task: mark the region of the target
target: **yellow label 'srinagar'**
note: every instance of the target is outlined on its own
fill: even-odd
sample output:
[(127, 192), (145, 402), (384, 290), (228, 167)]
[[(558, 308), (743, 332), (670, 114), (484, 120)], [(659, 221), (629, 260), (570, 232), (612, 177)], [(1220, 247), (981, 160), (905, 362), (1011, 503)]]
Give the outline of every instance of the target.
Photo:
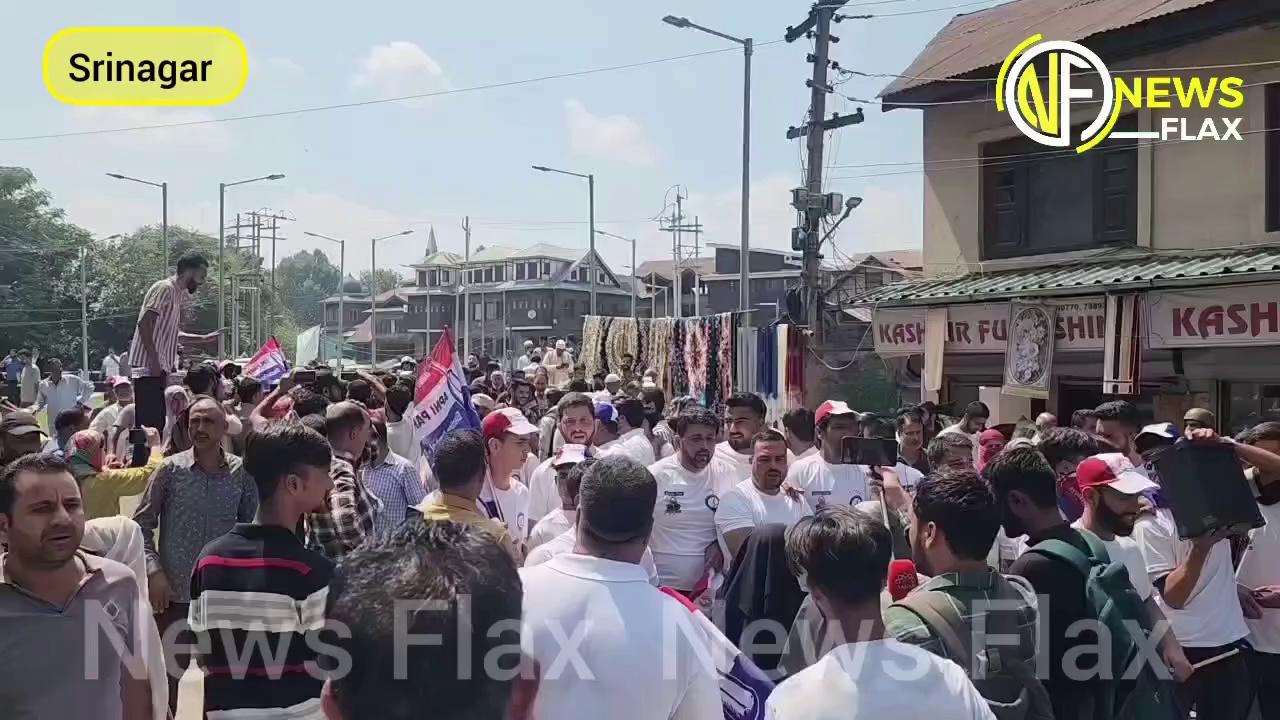
[(44, 81), (51, 95), (65, 103), (77, 105), (154, 105), (183, 106), (223, 104), (232, 100), (243, 90), (248, 74), (248, 54), (242, 41), (228, 29), (214, 27), (82, 27), (63, 30), (51, 38), (45, 47), (42, 64)]

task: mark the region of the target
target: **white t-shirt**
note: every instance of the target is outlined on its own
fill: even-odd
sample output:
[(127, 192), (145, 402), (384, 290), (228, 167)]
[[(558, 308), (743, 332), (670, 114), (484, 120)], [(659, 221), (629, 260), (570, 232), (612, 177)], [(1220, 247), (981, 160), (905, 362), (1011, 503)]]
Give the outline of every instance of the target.
[[(1229, 644), (1246, 637), (1249, 633), (1237, 596), (1235, 575), (1233, 571), (1229, 541), (1224, 539), (1212, 547), (1198, 580), (1183, 609), (1172, 609), (1157, 595), (1159, 606), (1168, 619), (1178, 641), (1185, 647), (1214, 647)], [(1191, 550), (1192, 542), (1179, 539), (1175, 522), (1169, 509), (1160, 508), (1153, 514), (1143, 515), (1136, 524), (1133, 536), (1140, 548), (1151, 583), (1169, 573), (1184, 562)]]
[(828, 463), (819, 454), (796, 462), (789, 469), (787, 481), (803, 490), (810, 506), (816, 512), (829, 504), (837, 504), (854, 506), (863, 501), (872, 499), (866, 471), (862, 466)]
[(120, 364), (117, 358), (107, 354), (103, 359), (101, 364), (101, 368), (104, 375), (104, 379), (108, 381), (112, 378), (120, 375)]
[(813, 514), (804, 498), (793, 499), (783, 492), (779, 492), (775, 495), (766, 495), (756, 488), (753, 479), (738, 484), (721, 497), (715, 516), (716, 529), (721, 537), (732, 531), (772, 524), (780, 524), (789, 528), (802, 518)]
[[(503, 523), (518, 543), (528, 536), (530, 492), (527, 486), (513, 477), (508, 488), (504, 490), (491, 483), (487, 483), (479, 499), (480, 504), (485, 507), (486, 514)], [(497, 517), (488, 508), (495, 498), (498, 506)]]
[[(1255, 589), (1263, 586), (1280, 584), (1280, 504), (1268, 505), (1259, 505), (1259, 509), (1267, 525), (1250, 531), (1250, 544), (1243, 554), (1235, 579), (1244, 586)], [(1256, 651), (1267, 653), (1280, 653), (1280, 610), (1264, 608), (1262, 619), (1245, 621), (1250, 630), (1250, 641)]]
[[(727, 440), (718, 443), (715, 449), (715, 456), (734, 468), (738, 482), (750, 480), (752, 472), (752, 456), (750, 452), (743, 454), (733, 449)], [(797, 459), (789, 449), (787, 455), (789, 466), (795, 463)]]
[(960, 666), (920, 648), (890, 639), (848, 644), (834, 648), (813, 665), (788, 678), (771, 693), (766, 703), (766, 720), (878, 720), (885, 717), (900, 720), (995, 720), (991, 710)]
[(818, 446), (810, 446), (808, 449), (798, 455), (795, 456), (796, 460), (800, 460), (808, 458), (816, 455), (820, 452)]
[(94, 418), (90, 424), (90, 429), (106, 434), (115, 423), (121, 409), (118, 404), (111, 404), (103, 408)]
[[(571, 526), (566, 531), (531, 550), (526, 558), (524, 567), (532, 567), (546, 562), (559, 555), (573, 552), (576, 546), (576, 526)], [(651, 585), (657, 587), (659, 583), (655, 561), (651, 550), (647, 546), (639, 564), (646, 574)]]
[(627, 431), (616, 440), (600, 446), (598, 457), (604, 457), (610, 455), (623, 455), (646, 467), (653, 464), (656, 460), (652, 445), (642, 428)]
[(532, 715), (546, 719), (607, 717), (611, 720), (717, 720), (723, 717), (718, 676), (710, 662), (703, 662), (709, 648), (707, 636), (696, 624), (697, 618), (679, 602), (647, 584), (644, 572), (638, 566), (567, 552), (539, 566), (520, 570), (524, 590), (522, 648), (542, 669)]
[(648, 468), (657, 482), (657, 500), (654, 512), (655, 520), (650, 542), (657, 564), (661, 584), (680, 590), (690, 591), (701, 579), (704, 569), (704, 553), (707, 547), (718, 540), (715, 518), (720, 496), (737, 484), (733, 468), (714, 457), (708, 465), (696, 474), (685, 469), (678, 455), (658, 461)]
[(552, 464), (552, 459), (548, 458), (537, 465), (530, 475), (528, 484), (529, 494), (529, 503), (528, 508), (529, 522), (534, 525), (553, 510), (560, 508), (562, 504), (556, 484), (556, 471)]
[[(1147, 572), (1144, 558), (1136, 540), (1132, 537), (1117, 536), (1112, 540), (1105, 540), (1098, 538), (1105, 548), (1111, 561), (1123, 563), (1128, 571), (1130, 581), (1140, 598), (1144, 601), (1151, 597), (1154, 590)], [(1077, 520), (1072, 526), (1077, 529), (1084, 530), (1081, 520)]]
[(533, 528), (530, 533), (528, 547), (532, 550), (564, 533), (574, 525), (574, 518), (567, 516), (563, 508), (557, 508), (542, 518)]

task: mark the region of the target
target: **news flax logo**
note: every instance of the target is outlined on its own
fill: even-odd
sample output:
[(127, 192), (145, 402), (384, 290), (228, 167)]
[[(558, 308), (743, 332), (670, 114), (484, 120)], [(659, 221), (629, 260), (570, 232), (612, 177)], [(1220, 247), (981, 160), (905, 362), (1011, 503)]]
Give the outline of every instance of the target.
[[(1046, 39), (1037, 33), (1016, 46), (1005, 59), (997, 76), (996, 103), (999, 112), (1007, 112), (1018, 130), (1038, 144), (1059, 148), (1074, 148), (1078, 154), (1088, 151), (1108, 138), (1189, 141), (1212, 140), (1243, 140), (1238, 129), (1243, 117), (1238, 115), (1198, 117), (1202, 112), (1217, 109), (1237, 111), (1244, 105), (1243, 80), (1235, 76), (1114, 75), (1097, 54), (1077, 42)], [(1114, 130), (1124, 110), (1144, 109), (1159, 111), (1159, 129)], [(1088, 122), (1079, 130), (1074, 123), (1076, 110)], [(1173, 112), (1181, 109), (1194, 117)]]

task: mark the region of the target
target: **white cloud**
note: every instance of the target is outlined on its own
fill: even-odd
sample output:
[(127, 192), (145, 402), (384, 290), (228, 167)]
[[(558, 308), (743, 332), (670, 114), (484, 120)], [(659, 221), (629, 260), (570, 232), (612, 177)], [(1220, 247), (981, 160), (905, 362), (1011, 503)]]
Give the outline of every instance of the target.
[(161, 146), (179, 145), (185, 150), (225, 150), (231, 147), (231, 135), (225, 124), (206, 122), (215, 118), (212, 113), (200, 108), (168, 108), (141, 106), (115, 107), (90, 107), (76, 106), (69, 109), (73, 131), (79, 131), (176, 124), (178, 126), (106, 134), (99, 136), (104, 143), (120, 148), (142, 151), (154, 150)]
[(642, 126), (632, 118), (623, 114), (597, 115), (591, 112), (577, 99), (568, 99), (564, 104), (571, 149), (574, 153), (602, 158), (633, 165), (649, 166), (656, 163), (657, 151), (646, 138)]
[(352, 85), (358, 88), (367, 88), (383, 94), (401, 95), (428, 92), (449, 88), (449, 83), (441, 65), (416, 44), (408, 41), (394, 41), (386, 44), (373, 46), (359, 62), (357, 71), (352, 80)]

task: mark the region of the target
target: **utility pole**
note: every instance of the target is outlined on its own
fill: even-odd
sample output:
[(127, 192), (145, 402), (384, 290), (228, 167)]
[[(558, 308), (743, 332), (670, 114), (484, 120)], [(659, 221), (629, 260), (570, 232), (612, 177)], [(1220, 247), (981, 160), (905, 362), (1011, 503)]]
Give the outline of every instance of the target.
[[(696, 259), (699, 255), (700, 236), (703, 228), (695, 218), (694, 224), (685, 224), (684, 219), (682, 202), (685, 196), (681, 194), (679, 186), (676, 186), (677, 197), (666, 227), (660, 227), (661, 231), (673, 233), (672, 255), (673, 259), (672, 298), (674, 305), (674, 313), (672, 317), (678, 318), (683, 316), (682, 294), (683, 290), (682, 270), (686, 259)], [(694, 296), (694, 315), (698, 315), (700, 305), (698, 296), (699, 288), (697, 270), (695, 267), (692, 291)], [(692, 252), (686, 257), (683, 236), (684, 232), (691, 232), (694, 238)]]
[(81, 370), (87, 378), (89, 360), (88, 337), (87, 296), (87, 248), (82, 246), (80, 250), (80, 272), (81, 288), (80, 286), (82, 316), (81, 321), (81, 339), (82, 359)]
[(860, 108), (850, 116), (826, 118), (826, 96), (833, 90), (827, 81), (830, 43), (840, 41), (830, 35), (831, 23), (836, 12), (848, 0), (820, 0), (810, 11), (809, 16), (798, 26), (788, 28), (785, 38), (789, 43), (807, 35), (815, 38), (814, 52), (808, 57), (813, 66), (811, 79), (806, 83), (811, 91), (808, 123), (802, 128), (790, 128), (787, 133), (788, 140), (806, 136), (807, 148), (807, 174), (805, 187), (794, 194), (793, 205), (804, 214), (803, 226), (793, 231), (793, 249), (801, 250), (803, 255), (801, 286), (809, 328), (817, 340), (820, 333), (820, 246), (822, 222), (831, 212), (831, 204), (823, 194), (823, 166), (825, 131), (862, 122), (863, 116)]
[[(275, 278), (276, 264), (277, 218), (273, 215), (271, 218), (271, 255), (270, 282), (271, 300), (278, 303), (276, 283)], [(267, 327), (267, 336), (274, 335), (274, 315), (271, 315)]]
[(469, 286), (466, 273), (470, 272), (469, 264), (470, 256), (471, 227), (469, 221), (469, 216), (465, 216), (462, 226), (464, 233), (464, 263), (460, 278), (463, 288), (462, 330), (463, 334), (463, 353), (464, 359), (470, 355), (470, 318)]

